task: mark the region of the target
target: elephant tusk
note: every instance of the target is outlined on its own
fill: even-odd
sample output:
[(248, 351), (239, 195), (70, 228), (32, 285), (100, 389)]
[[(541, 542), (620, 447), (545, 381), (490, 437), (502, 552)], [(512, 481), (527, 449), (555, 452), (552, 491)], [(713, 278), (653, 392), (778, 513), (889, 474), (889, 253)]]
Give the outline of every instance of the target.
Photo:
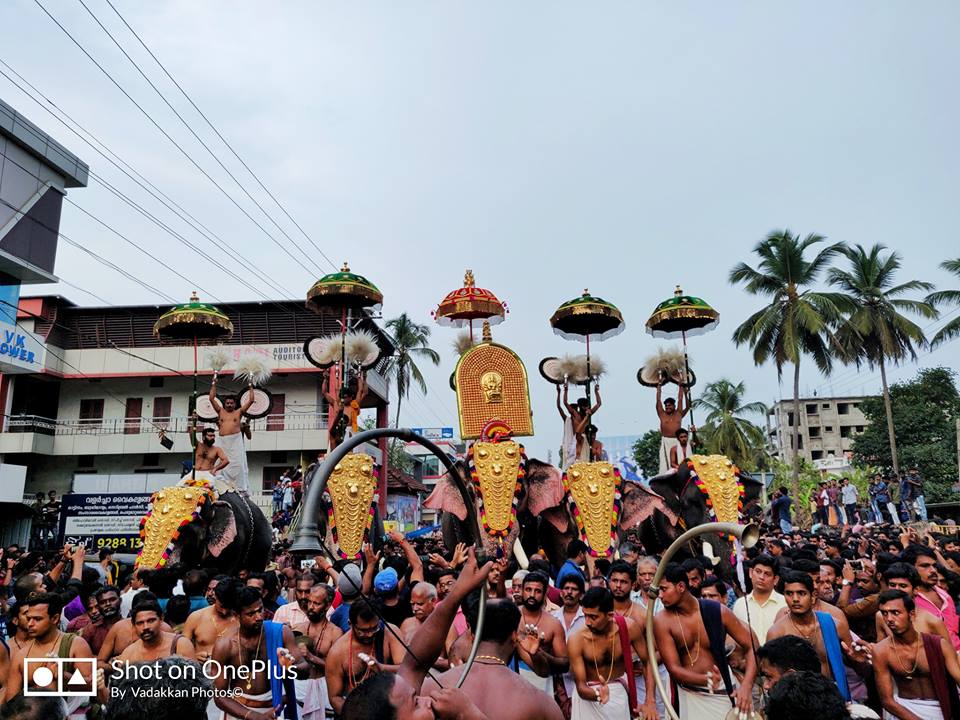
[(519, 538), (519, 536), (515, 541), (513, 549), (515, 557), (521, 569), (527, 570), (529, 566), (529, 560), (525, 553)]
[(719, 559), (713, 553), (713, 548), (708, 542), (704, 541), (702, 554), (710, 560), (712, 565), (716, 566), (719, 562)]

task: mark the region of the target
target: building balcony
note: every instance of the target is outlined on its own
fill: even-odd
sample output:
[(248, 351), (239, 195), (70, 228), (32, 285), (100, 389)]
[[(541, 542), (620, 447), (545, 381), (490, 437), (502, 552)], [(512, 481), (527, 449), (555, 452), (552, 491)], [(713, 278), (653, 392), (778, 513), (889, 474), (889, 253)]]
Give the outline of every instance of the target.
[[(3, 431), (0, 435), (0, 453), (33, 453), (59, 455), (126, 454), (167, 452), (159, 443), (158, 433), (162, 430), (175, 442), (171, 452), (191, 452), (188, 430), (192, 421), (186, 416), (154, 419), (152, 422), (141, 418), (106, 418), (63, 421), (39, 416), (4, 416)], [(249, 451), (314, 450), (327, 448), (327, 418), (313, 413), (301, 414), (290, 413), (269, 416), (249, 421), (252, 438), (247, 444)]]

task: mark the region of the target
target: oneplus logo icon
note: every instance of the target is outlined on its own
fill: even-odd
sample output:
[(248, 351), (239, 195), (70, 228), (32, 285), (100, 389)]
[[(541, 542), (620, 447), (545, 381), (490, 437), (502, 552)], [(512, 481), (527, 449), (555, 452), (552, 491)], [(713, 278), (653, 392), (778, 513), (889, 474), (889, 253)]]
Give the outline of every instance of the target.
[(25, 658), (23, 669), (23, 687), (25, 696), (86, 697), (92, 697), (96, 695), (95, 682), (98, 661), (94, 658)]

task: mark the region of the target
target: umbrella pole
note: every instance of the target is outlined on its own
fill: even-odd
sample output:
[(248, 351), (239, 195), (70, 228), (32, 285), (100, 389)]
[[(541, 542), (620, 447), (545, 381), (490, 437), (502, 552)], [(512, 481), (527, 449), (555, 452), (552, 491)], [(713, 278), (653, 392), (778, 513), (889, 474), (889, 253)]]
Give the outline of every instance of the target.
[[(586, 395), (588, 403), (588, 412), (592, 405), (591, 391), (592, 385), (592, 381), (590, 355), (590, 335), (586, 334), (587, 378)], [(593, 444), (590, 440), (590, 433), (584, 428), (585, 439), (590, 442), (589, 449), (589, 461), (594, 462)]]
[[(685, 368), (684, 382), (688, 385), (680, 389), (686, 393), (690, 417), (690, 425), (695, 427), (692, 399), (689, 386), (690, 376), (689, 362), (687, 350), (686, 334), (684, 329), (682, 332), (682, 337), (684, 354)], [(696, 442), (696, 434), (694, 431), (692, 435), (695, 442)]]
[[(194, 413), (196, 408), (198, 385), (198, 339), (196, 334), (194, 334), (193, 352), (194, 360), (193, 387), (192, 401)], [(196, 481), (196, 448), (194, 448), (194, 455), (191, 472), (191, 480)], [(194, 437), (196, 437), (196, 428), (194, 431)]]

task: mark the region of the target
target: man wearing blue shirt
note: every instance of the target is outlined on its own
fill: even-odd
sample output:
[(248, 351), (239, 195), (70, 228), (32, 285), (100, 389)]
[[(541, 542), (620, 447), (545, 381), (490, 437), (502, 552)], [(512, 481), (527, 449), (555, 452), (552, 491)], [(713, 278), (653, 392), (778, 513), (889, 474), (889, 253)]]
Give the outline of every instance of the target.
[(778, 489), (780, 494), (774, 499), (771, 507), (773, 519), (779, 524), (780, 528), (783, 533), (791, 533), (793, 528), (790, 509), (792, 501), (789, 496), (787, 487), (782, 486)]
[(586, 582), (586, 578), (580, 568), (586, 561), (587, 545), (579, 539), (572, 539), (567, 547), (567, 559), (561, 567), (557, 574), (555, 586), (558, 588), (562, 585), (563, 578), (568, 575), (577, 574)]

